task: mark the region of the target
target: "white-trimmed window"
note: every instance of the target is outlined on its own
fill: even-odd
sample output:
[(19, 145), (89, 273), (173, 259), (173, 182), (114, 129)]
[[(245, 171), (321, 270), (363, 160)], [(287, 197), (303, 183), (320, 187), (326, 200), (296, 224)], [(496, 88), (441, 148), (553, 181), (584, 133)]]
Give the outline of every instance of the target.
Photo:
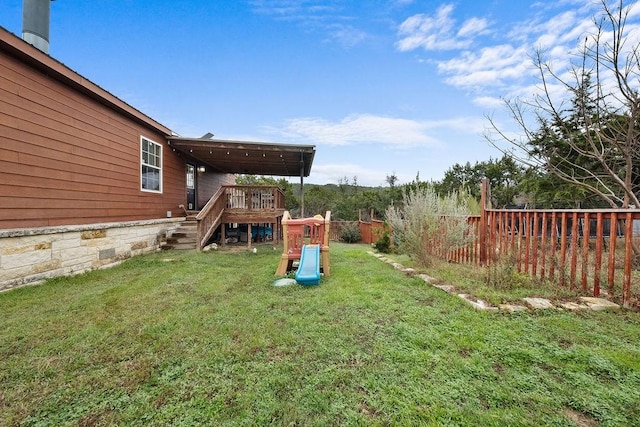
[(141, 137), (141, 187), (142, 191), (158, 192), (162, 192), (162, 146), (144, 137)]

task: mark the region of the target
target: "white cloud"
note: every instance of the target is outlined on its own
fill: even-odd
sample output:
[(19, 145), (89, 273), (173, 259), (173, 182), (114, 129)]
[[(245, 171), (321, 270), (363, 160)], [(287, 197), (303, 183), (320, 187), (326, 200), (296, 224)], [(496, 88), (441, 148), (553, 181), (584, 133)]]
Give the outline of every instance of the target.
[[(500, 29), (500, 44), (488, 44), (491, 38), (483, 37), (484, 48), (470, 49), (479, 42), (477, 35), (491, 35), (488, 20), (475, 16), (458, 26), (453, 16), (454, 8), (451, 4), (442, 5), (434, 15), (414, 15), (406, 19), (399, 28), (396, 46), (401, 52), (422, 48), (426, 50), (447, 49), (454, 52), (447, 58), (433, 61), (447, 84), (471, 91), (477, 96), (474, 102), (478, 105), (495, 106), (496, 93), (508, 98), (517, 93), (522, 93), (522, 88), (532, 89), (531, 82), (536, 79), (538, 73), (531, 58), (536, 51), (541, 51), (561, 76), (566, 74), (579, 44), (584, 42), (585, 36), (593, 27), (594, 4), (585, 5), (569, 0), (558, 0), (556, 5), (542, 4), (532, 9), (538, 12), (531, 18)], [(562, 11), (556, 12), (561, 5)]]
[(629, 13), (628, 17), (631, 18), (636, 18), (640, 17), (640, 1), (636, 1), (636, 2), (630, 5), (629, 6)]
[(464, 37), (473, 36), (477, 34), (481, 34), (485, 33), (489, 25), (487, 19), (475, 18), (475, 17), (466, 21), (458, 31), (457, 34), (458, 37)]
[(403, 6), (412, 4), (415, 1), (413, 0), (394, 0), (393, 4), (394, 3), (397, 6)]
[(408, 183), (414, 180), (416, 176), (416, 172), (406, 172), (399, 170), (380, 168), (369, 168), (353, 163), (333, 163), (327, 164), (320, 161), (314, 161), (311, 174), (308, 178), (305, 178), (305, 182), (324, 185), (328, 183), (337, 184), (345, 177), (350, 180), (356, 177), (358, 185), (371, 187), (384, 186), (388, 186), (386, 179), (388, 175), (393, 174), (398, 178), (397, 184), (401, 184)]
[(426, 50), (450, 50), (466, 48), (472, 44), (474, 35), (487, 33), (488, 22), (484, 19), (474, 17), (464, 22), (457, 31), (455, 30), (456, 22), (452, 17), (454, 6), (450, 4), (446, 4), (439, 7), (435, 15), (417, 14), (406, 19), (399, 27), (398, 34), (401, 38), (396, 44), (397, 49), (401, 51), (410, 51), (419, 48)]
[(368, 36), (367, 32), (344, 23), (355, 20), (354, 16), (345, 14), (345, 5), (339, 1), (333, 0), (329, 1), (325, 0), (253, 0), (249, 2), (253, 7), (254, 13), (271, 17), (275, 19), (293, 22), (298, 24), (307, 30), (328, 34), (323, 40), (336, 42), (348, 48), (352, 47), (364, 41)]
[(289, 20), (301, 20), (319, 17), (336, 13), (340, 10), (340, 6), (338, 5), (316, 0), (252, 0), (250, 3), (255, 13), (271, 16), (282, 19)]
[(473, 99), (472, 102), (479, 107), (496, 109), (494, 108), (502, 108), (504, 105), (504, 100), (498, 97), (488, 96), (480, 96)]
[(336, 184), (346, 176), (350, 179), (357, 176), (358, 185), (371, 186), (384, 185), (385, 173), (377, 169), (370, 169), (357, 164), (349, 163), (336, 163), (326, 164), (314, 162), (311, 174), (307, 180), (314, 183), (323, 184), (331, 183)]
[(293, 141), (304, 141), (308, 143), (341, 146), (360, 144), (376, 144), (388, 147), (403, 148), (419, 146), (438, 147), (444, 144), (434, 135), (437, 130), (445, 128), (465, 133), (475, 133), (481, 131), (483, 127), (483, 120), (471, 118), (457, 118), (440, 121), (418, 121), (409, 119), (365, 114), (352, 114), (338, 121), (331, 121), (318, 117), (298, 118), (290, 119), (281, 127), (271, 127), (265, 130), (278, 138)]
[(426, 133), (427, 127), (424, 123), (407, 119), (361, 114), (355, 114), (346, 117), (339, 121), (333, 122), (318, 117), (290, 119), (282, 128), (270, 130), (286, 138), (296, 140), (302, 140), (331, 145), (346, 145), (364, 143), (374, 143), (395, 146), (438, 145), (438, 141)]
[(531, 76), (533, 70), (528, 51), (523, 46), (514, 48), (510, 45), (505, 44), (483, 48), (478, 52), (466, 51), (461, 53), (458, 57), (438, 63), (438, 71), (448, 76), (445, 81), (454, 86), (473, 88), (480, 88), (490, 86), (502, 86), (506, 80), (512, 80)]
[(336, 41), (345, 47), (353, 47), (364, 41), (368, 37), (367, 33), (349, 25), (339, 24), (334, 24), (328, 27), (329, 35), (327, 40), (332, 41)]

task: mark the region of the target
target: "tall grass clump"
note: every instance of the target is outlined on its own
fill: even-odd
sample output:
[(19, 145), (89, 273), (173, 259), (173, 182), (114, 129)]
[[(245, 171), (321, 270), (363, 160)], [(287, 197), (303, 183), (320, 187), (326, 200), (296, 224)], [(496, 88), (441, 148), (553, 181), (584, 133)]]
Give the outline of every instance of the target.
[(437, 257), (447, 256), (451, 251), (463, 247), (473, 239), (473, 231), (468, 221), (471, 207), (471, 197), (464, 193), (453, 192), (443, 197), (438, 195), (431, 186), (404, 191), (403, 200), (401, 207), (391, 206), (386, 210), (386, 219), (393, 232), (393, 238), (400, 251), (414, 258), (420, 266), (430, 267)]

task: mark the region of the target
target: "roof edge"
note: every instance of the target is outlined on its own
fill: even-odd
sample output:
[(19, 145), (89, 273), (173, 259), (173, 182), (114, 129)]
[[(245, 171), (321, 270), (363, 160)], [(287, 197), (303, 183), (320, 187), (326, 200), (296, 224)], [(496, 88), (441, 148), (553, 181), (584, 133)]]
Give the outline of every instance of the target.
[(5, 52), (9, 55), (46, 74), (57, 81), (78, 91), (102, 104), (127, 116), (133, 120), (143, 125), (166, 135), (172, 135), (173, 131), (142, 112), (81, 75), (53, 57), (44, 53), (19, 37), (0, 26), (0, 51)]
[(316, 146), (312, 144), (300, 144), (288, 143), (266, 142), (243, 140), (227, 140), (223, 139), (201, 138), (184, 137), (174, 135), (166, 137), (170, 141), (199, 142), (206, 143), (208, 142), (218, 144), (228, 144), (236, 146), (241, 145), (260, 146), (284, 148), (291, 148), (297, 150), (303, 149), (310, 150), (315, 150)]

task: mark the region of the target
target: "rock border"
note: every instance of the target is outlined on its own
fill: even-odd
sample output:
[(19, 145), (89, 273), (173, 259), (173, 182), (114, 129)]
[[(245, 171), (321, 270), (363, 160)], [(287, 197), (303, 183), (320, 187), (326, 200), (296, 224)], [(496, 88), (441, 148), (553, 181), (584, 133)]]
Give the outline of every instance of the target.
[(543, 298), (523, 298), (523, 304), (501, 304), (496, 307), (486, 302), (471, 295), (457, 292), (455, 286), (443, 284), (437, 284), (437, 279), (425, 274), (418, 274), (415, 269), (405, 267), (401, 264), (381, 254), (369, 251), (367, 253), (403, 272), (411, 277), (416, 277), (421, 279), (426, 283), (449, 294), (457, 296), (477, 310), (486, 311), (499, 311), (511, 313), (532, 310), (537, 310), (546, 309), (575, 311), (586, 310), (598, 311), (611, 310), (621, 310), (619, 305), (603, 298), (589, 297), (579, 297), (579, 302), (556, 302)]

